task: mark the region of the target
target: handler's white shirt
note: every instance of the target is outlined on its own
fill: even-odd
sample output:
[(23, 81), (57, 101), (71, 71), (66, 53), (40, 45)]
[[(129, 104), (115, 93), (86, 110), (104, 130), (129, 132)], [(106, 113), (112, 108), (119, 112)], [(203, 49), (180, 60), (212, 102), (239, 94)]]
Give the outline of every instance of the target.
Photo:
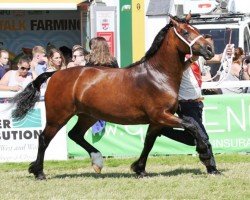
[(198, 82), (195, 77), (191, 68), (192, 67), (188, 67), (183, 73), (182, 79), (179, 91), (179, 95), (178, 99), (180, 100), (184, 100), (195, 99), (199, 98), (202, 96), (201, 92), (201, 88), (199, 87)]

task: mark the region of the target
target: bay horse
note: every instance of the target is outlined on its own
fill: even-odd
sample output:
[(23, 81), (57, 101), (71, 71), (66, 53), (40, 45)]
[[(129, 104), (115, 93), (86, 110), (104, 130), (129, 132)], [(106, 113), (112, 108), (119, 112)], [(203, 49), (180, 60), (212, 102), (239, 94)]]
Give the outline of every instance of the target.
[(169, 24), (162, 28), (155, 38), (150, 49), (146, 53), (144, 57), (139, 61), (125, 68), (120, 68), (116, 69), (103, 66), (77, 67), (62, 70), (55, 72), (45, 72), (27, 86), (24, 91), (18, 94), (13, 100), (16, 106), (12, 113), (13, 117), (17, 119), (23, 118), (29, 110), (33, 108), (39, 97), (41, 84), (51, 77), (45, 95), (46, 117), (47, 120), (45, 128), (39, 137), (39, 141), (37, 159), (29, 165), (29, 172), (34, 174), (36, 179), (46, 179), (43, 169), (44, 157), (45, 151), (51, 141), (56, 134), (68, 121), (72, 116), (77, 115), (78, 119), (77, 123), (68, 134), (69, 137), (88, 152), (92, 160), (92, 165), (95, 171), (99, 173), (103, 166), (103, 161), (102, 154), (84, 139), (85, 132), (99, 119), (111, 122), (125, 125), (144, 124), (150, 124), (147, 133), (147, 141), (145, 141), (144, 148), (139, 159), (131, 165), (131, 169), (137, 174), (142, 176), (146, 175), (145, 168), (148, 154), (152, 147), (159, 130), (164, 126), (188, 129), (190, 133), (196, 139), (198, 147), (206, 152), (208, 148), (206, 143), (199, 134), (197, 125), (188, 117), (182, 119), (174, 115), (178, 105), (178, 93), (184, 68), (185, 55), (190, 53), (195, 55), (202, 56), (206, 59), (211, 59), (214, 55), (211, 45), (202, 36), (197, 29), (188, 24), (188, 22), (171, 16)]

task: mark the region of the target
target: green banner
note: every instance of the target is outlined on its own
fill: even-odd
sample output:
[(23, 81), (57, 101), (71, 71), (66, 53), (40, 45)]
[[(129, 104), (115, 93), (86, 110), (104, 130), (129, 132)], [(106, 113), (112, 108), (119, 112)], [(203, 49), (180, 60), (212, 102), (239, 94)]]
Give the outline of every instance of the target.
[[(203, 116), (205, 126), (208, 133), (215, 153), (238, 152), (250, 152), (250, 94), (244, 94), (240, 95), (222, 95), (206, 96), (204, 103), (205, 104)], [(86, 140), (101, 152), (105, 156), (137, 156), (141, 153), (143, 146), (146, 132), (148, 125), (122, 125), (107, 123), (105, 131), (99, 134), (93, 135), (91, 129), (85, 135)], [(191, 154), (195, 153), (195, 147), (191, 147), (174, 141), (163, 136), (157, 138), (157, 140), (151, 152), (151, 155), (182, 154)], [(68, 138), (68, 152), (69, 156), (79, 156), (83, 157), (88, 156), (87, 152)], [(73, 117), (67, 125), (67, 131), (71, 129), (77, 121), (77, 117)]]
[(123, 67), (127, 66), (132, 63), (132, 15), (131, 0), (122, 0), (121, 2), (120, 0), (120, 5), (119, 9), (120, 15), (120, 49), (121, 67)]

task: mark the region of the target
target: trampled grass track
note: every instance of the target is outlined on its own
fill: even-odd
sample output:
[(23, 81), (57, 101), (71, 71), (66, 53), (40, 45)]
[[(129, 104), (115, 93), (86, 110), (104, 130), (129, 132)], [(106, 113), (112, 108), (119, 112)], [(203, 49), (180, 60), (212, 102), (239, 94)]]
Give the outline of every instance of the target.
[(0, 192), (1, 190), (0, 199), (73, 199), (250, 199), (250, 154), (224, 154), (220, 155), (216, 155), (217, 165), (224, 175), (218, 176), (213, 176), (205, 174), (205, 169), (199, 161), (197, 157), (191, 156), (170, 156), (150, 157), (148, 161), (147, 170), (149, 173), (149, 178), (137, 179), (130, 169), (130, 164), (137, 158), (105, 158), (105, 166), (101, 174), (95, 174), (91, 168), (89, 159), (61, 161), (45, 161), (45, 172), (47, 175), (47, 181), (35, 181), (33, 175), (27, 173), (28, 163), (0, 163)]

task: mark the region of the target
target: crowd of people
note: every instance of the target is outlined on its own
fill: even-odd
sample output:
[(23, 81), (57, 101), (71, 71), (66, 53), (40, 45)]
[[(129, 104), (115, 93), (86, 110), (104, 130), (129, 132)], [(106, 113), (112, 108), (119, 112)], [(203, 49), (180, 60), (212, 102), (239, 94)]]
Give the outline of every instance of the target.
[[(89, 45), (90, 53), (82, 45), (74, 45), (72, 49), (72, 59), (67, 63), (63, 54), (59, 49), (51, 48), (46, 52), (45, 48), (41, 46), (35, 46), (32, 50), (32, 58), (30, 62), (28, 56), (24, 56), (20, 58), (17, 64), (17, 70), (8, 70), (9, 54), (7, 50), (0, 50), (0, 91), (18, 91), (23, 90), (27, 83), (31, 81), (41, 74), (45, 72), (60, 70), (77, 66), (99, 66), (103, 65), (111, 67), (118, 67), (118, 64), (115, 58), (110, 53), (107, 41), (102, 37), (95, 37), (90, 40)], [(222, 71), (219, 78), (224, 81), (229, 81), (250, 80), (250, 56), (246, 56), (242, 48), (238, 47), (233, 50), (233, 45), (226, 47), (226, 54), (232, 57), (232, 63), (226, 63), (227, 66)], [(192, 66), (196, 65), (199, 66), (199, 70), (195, 72), (196, 74), (195, 78), (200, 78), (199, 82), (213, 81), (214, 79), (211, 77), (209, 65), (215, 63), (222, 63), (226, 61), (222, 59), (222, 54), (216, 54), (210, 61), (206, 61), (201, 57), (194, 62)], [(234, 88), (230, 87), (228, 88), (223, 88), (220, 90), (207, 90), (203, 93), (208, 94), (221, 93), (225, 94), (244, 93), (250, 92), (250, 87), (242, 87)], [(205, 37), (209, 42), (213, 43), (212, 37), (209, 35), (205, 35)], [(26, 68), (21, 65), (27, 65)]]
[[(17, 65), (18, 69), (16, 70), (11, 70), (7, 71), (7, 66), (9, 59), (9, 53), (5, 50), (0, 50), (0, 91), (12, 91), (17, 92), (22, 90), (32, 81), (41, 74), (45, 72), (50, 72), (59, 70), (63, 70), (69, 68), (79, 66), (105, 66), (109, 67), (118, 68), (119, 67), (116, 59), (112, 55), (109, 49), (107, 41), (102, 37), (95, 37), (90, 40), (89, 45), (90, 52), (87, 51), (83, 46), (79, 45), (74, 45), (72, 49), (72, 56), (71, 61), (67, 64), (63, 54), (60, 50), (55, 48), (51, 48), (46, 52), (45, 48), (41, 46), (37, 46), (33, 47), (32, 52), (32, 59), (27, 56), (22, 56), (19, 60)], [(99, 133), (104, 130), (106, 122), (99, 119), (96, 124), (93, 125), (92, 130), (93, 134)], [(6, 103), (6, 100), (2, 101)]]
[(83, 46), (79, 45), (74, 45), (72, 49), (72, 57), (69, 63), (67, 63), (63, 54), (60, 50), (55, 48), (51, 48), (46, 52), (45, 48), (41, 46), (37, 46), (33, 47), (32, 52), (32, 59), (27, 56), (22, 56), (19, 60), (17, 64), (17, 70), (8, 70), (9, 55), (8, 51), (4, 50), (0, 50), (0, 91), (12, 91), (17, 92), (24, 89), (26, 85), (36, 78), (36, 77), (45, 72), (49, 72), (53, 71), (62, 70), (73, 67), (80, 66), (97, 66), (118, 67), (118, 64), (115, 58), (111, 55), (107, 41), (102, 37), (95, 37), (90, 40), (89, 44), (90, 52), (87, 51)]

